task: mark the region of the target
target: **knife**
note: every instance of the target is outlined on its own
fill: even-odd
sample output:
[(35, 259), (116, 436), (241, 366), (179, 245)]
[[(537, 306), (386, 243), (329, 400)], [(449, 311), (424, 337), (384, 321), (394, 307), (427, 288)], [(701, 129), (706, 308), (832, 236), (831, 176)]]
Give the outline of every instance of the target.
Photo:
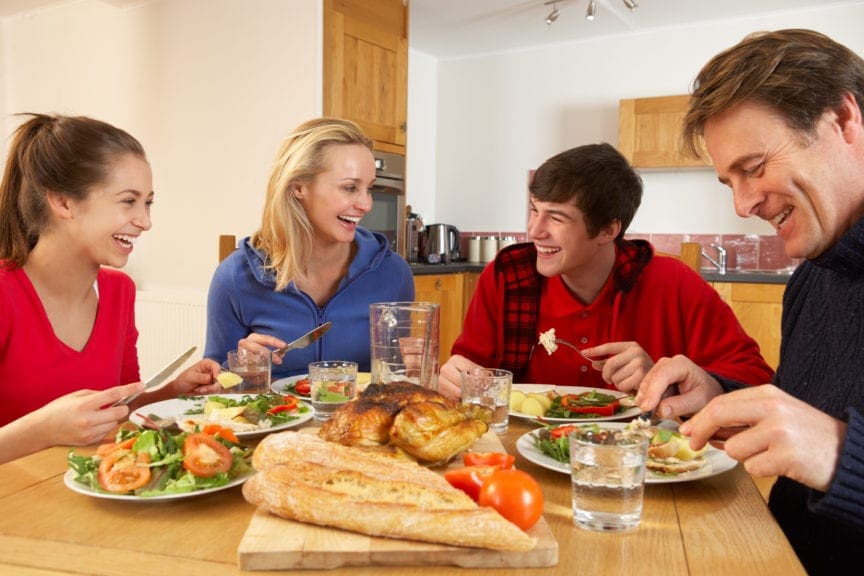
[(279, 349), (273, 352), (281, 358), (290, 350), (299, 348), (303, 348), (313, 343), (327, 332), (332, 327), (332, 322), (328, 321)]
[(173, 360), (148, 380), (146, 381), (144, 391), (129, 395), (115, 402), (111, 407), (122, 405), (127, 405), (145, 391), (150, 389), (162, 383), (194, 353), (198, 346), (193, 346)]

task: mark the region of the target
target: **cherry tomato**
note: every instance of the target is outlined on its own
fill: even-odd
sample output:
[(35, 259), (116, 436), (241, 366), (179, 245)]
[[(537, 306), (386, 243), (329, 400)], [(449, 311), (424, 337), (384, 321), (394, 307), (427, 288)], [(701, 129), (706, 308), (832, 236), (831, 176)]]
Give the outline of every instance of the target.
[(484, 483), (479, 493), (478, 504), (494, 508), (505, 518), (518, 526), (523, 530), (528, 530), (538, 521), (542, 514), (544, 500), (542, 491), (536, 480), (524, 471), (510, 469), (495, 471)]
[(311, 384), (309, 378), (298, 380), (295, 384), (294, 388), (297, 394), (305, 396), (309, 396), (311, 393)]
[(465, 467), (449, 470), (445, 472), (445, 479), (454, 487), (464, 492), (475, 501), (478, 501), (479, 494), (485, 480), (491, 477), (498, 468), (494, 466), (465, 466)]
[(151, 477), (149, 452), (136, 453), (127, 448), (119, 448), (105, 454), (100, 461), (97, 474), (97, 479), (101, 487), (107, 491), (114, 493), (128, 493), (147, 484)]
[(183, 467), (196, 476), (205, 478), (214, 476), (219, 473), (227, 473), (232, 465), (232, 456), (228, 448), (213, 438), (203, 433), (192, 433), (187, 436), (183, 445)]
[(488, 452), (463, 452), (463, 462), (465, 466), (494, 466), (500, 469), (508, 469), (512, 468), (515, 461), (515, 456), (506, 453)]

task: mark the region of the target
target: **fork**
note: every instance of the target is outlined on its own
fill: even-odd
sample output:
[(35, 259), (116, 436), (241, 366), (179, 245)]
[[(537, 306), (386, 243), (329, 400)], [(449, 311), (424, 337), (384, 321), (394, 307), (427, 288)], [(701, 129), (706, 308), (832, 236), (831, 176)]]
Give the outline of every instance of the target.
[(573, 344), (568, 341), (559, 338), (555, 338), (554, 342), (558, 345), (563, 345), (570, 348), (574, 350), (578, 353), (585, 359), (589, 361), (594, 369), (601, 372), (606, 361), (605, 359), (600, 360), (594, 359), (590, 357), (585, 354), (578, 348)]

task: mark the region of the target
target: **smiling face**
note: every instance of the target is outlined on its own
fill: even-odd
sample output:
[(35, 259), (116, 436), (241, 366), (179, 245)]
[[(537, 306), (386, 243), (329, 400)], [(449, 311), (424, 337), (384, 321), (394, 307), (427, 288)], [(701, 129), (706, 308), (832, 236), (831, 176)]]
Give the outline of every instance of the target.
[(547, 277), (561, 275), (567, 285), (573, 288), (585, 276), (592, 276), (597, 270), (604, 281), (614, 259), (614, 240), (621, 226), (617, 221), (601, 230), (594, 238), (588, 232), (582, 212), (572, 202), (541, 202), (532, 197), (531, 201), (528, 228), (528, 239), (534, 243), (537, 250), (537, 268), (540, 274)]
[(131, 153), (120, 157), (114, 164), (104, 180), (93, 187), (84, 201), (71, 201), (71, 227), (70, 234), (95, 263), (119, 268), (125, 265), (136, 241), (141, 233), (151, 228), (150, 207), (153, 201), (152, 176), (150, 167), (146, 160)]
[(741, 217), (757, 216), (769, 222), (784, 241), (786, 255), (796, 258), (815, 258), (831, 246), (861, 217), (864, 198), (862, 176), (861, 117), (854, 100), (847, 99), (838, 111), (827, 111), (818, 121), (813, 136), (807, 136), (791, 129), (784, 120), (765, 105), (751, 102), (742, 103), (706, 121), (704, 129), (705, 141), (721, 182), (732, 188), (736, 212)]
[(353, 243), (357, 225), (363, 216), (372, 209), (371, 189), (376, 176), (374, 158), (370, 150), (361, 144), (329, 145), (325, 151), (327, 169), (315, 176), (313, 182), (297, 185), (294, 189), (294, 193), (300, 201), (314, 230), (315, 243)]

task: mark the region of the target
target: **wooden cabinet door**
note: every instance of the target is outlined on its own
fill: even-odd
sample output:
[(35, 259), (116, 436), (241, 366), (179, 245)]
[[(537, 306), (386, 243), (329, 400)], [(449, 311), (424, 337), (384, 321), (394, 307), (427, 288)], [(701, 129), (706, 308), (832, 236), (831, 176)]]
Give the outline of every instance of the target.
[(408, 6), (403, 0), (324, 0), (323, 91), (325, 115), (349, 119), (358, 123), (370, 138), (374, 139), (376, 149), (405, 155), (407, 123), (408, 19)]
[(415, 276), (415, 300), (421, 302), (436, 302), (440, 304), (439, 332), (439, 365), (443, 365), (450, 356), (450, 351), (454, 342), (461, 332), (463, 320), (463, 274), (453, 273), (437, 275), (423, 275)]
[(714, 287), (725, 301), (729, 303), (743, 328), (759, 345), (762, 354), (767, 363), (775, 370), (779, 362), (779, 354), (781, 337), (782, 296), (786, 286), (782, 284), (727, 283), (714, 283)]
[(636, 168), (703, 167), (711, 165), (706, 152), (701, 159), (695, 159), (681, 152), (681, 130), (690, 95), (670, 96), (620, 100), (619, 109), (619, 136), (618, 149), (630, 162)]

